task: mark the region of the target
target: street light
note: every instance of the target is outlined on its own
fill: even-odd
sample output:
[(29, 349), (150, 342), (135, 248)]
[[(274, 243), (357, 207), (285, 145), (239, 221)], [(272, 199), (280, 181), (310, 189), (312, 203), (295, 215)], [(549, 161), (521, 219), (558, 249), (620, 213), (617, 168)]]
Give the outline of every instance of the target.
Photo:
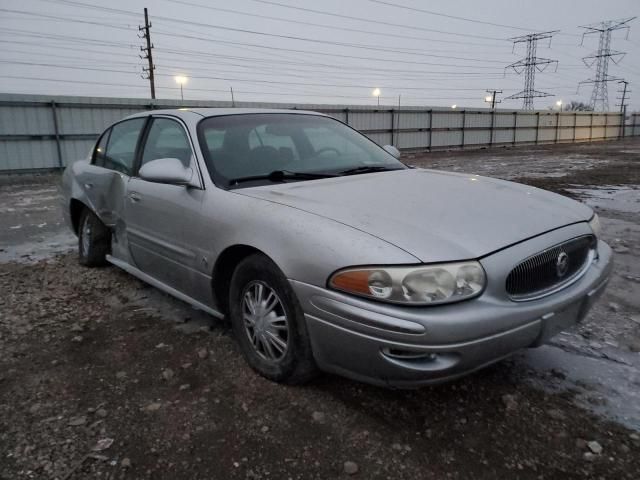
[(562, 112), (563, 106), (563, 102), (562, 100), (558, 100), (556, 103), (557, 107), (558, 106), (560, 110), (560, 112)]
[(486, 101), (484, 102), (491, 103), (493, 101), (493, 97), (489, 95), (490, 96), (486, 96), (484, 100)]
[(179, 76), (175, 76), (175, 81), (180, 85), (181, 99), (182, 100), (184, 100), (183, 93), (183, 85), (187, 83), (188, 82), (188, 78), (186, 76), (182, 76), (180, 74)]
[(376, 97), (377, 97), (377, 102), (378, 106), (380, 105), (379, 100), (381, 94), (381, 90), (379, 88), (375, 88), (372, 92), (372, 95)]
[(452, 109), (456, 109), (457, 107), (456, 103), (455, 105), (454, 103), (451, 107)]

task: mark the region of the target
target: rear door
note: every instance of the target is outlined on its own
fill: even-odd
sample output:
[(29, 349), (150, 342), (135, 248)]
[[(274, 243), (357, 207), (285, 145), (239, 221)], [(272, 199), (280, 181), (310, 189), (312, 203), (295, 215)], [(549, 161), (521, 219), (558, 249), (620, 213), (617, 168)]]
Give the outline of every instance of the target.
[(97, 143), (92, 155), (91, 164), (79, 175), (78, 179), (87, 196), (91, 207), (106, 225), (112, 228), (117, 237), (124, 230), (123, 217), (124, 201), (126, 193), (126, 186), (133, 171), (139, 140), (147, 120), (146, 116), (120, 122), (114, 125), (104, 132)]
[[(191, 233), (196, 230), (203, 194), (203, 189), (165, 183), (149, 182), (134, 175), (128, 183), (125, 210), (128, 242), (130, 253), (138, 269), (158, 280), (192, 297), (196, 297), (193, 275), (197, 273), (197, 255), (191, 239)], [(161, 158), (177, 158), (186, 166), (192, 168), (199, 179), (198, 171), (189, 135), (180, 121), (174, 118), (158, 116), (153, 118), (145, 136), (140, 152), (140, 161), (137, 170), (146, 163)]]

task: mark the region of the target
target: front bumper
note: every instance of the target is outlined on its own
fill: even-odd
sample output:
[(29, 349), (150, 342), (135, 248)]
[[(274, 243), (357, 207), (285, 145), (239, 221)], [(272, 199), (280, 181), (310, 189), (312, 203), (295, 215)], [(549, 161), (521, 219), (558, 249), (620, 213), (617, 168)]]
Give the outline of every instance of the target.
[(304, 310), (315, 359), (322, 370), (378, 385), (407, 388), (451, 380), (507, 357), (519, 349), (540, 345), (557, 333), (582, 320), (605, 287), (612, 268), (611, 248), (602, 241), (598, 242), (598, 257), (580, 279), (560, 291), (540, 299), (523, 302), (512, 301), (505, 294), (502, 278), (509, 269), (504, 266), (518, 263), (511, 260), (523, 258), (561, 240), (586, 233), (583, 226), (573, 225), (506, 249), (481, 260), (489, 279), (496, 279), (479, 298), (454, 304), (430, 307), (409, 307), (372, 302), (297, 281), (290, 280)]

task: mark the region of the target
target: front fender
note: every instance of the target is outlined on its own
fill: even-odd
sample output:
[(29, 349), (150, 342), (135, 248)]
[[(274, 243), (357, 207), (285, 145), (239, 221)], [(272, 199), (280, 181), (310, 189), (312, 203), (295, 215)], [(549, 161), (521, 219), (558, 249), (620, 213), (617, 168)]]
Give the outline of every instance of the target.
[(289, 279), (324, 287), (330, 274), (341, 268), (355, 265), (388, 264), (411, 264), (420, 263), (417, 258), (396, 246), (369, 234), (333, 220), (278, 203), (220, 190), (210, 191), (211, 195), (204, 200), (198, 243), (205, 244), (213, 239), (214, 249), (211, 253), (215, 259), (226, 249), (235, 245), (246, 245), (261, 251), (272, 259)]

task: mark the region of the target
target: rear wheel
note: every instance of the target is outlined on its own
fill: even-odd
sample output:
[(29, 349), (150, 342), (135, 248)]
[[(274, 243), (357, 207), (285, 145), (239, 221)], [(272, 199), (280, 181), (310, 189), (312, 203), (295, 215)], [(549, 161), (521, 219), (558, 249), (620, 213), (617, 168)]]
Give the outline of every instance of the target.
[(229, 310), (232, 327), (244, 357), (252, 368), (260, 374), (273, 381), (292, 384), (305, 382), (316, 374), (316, 368), (312, 353), (302, 309), (294, 293), (285, 276), (271, 260), (260, 254), (255, 254), (248, 257), (237, 266), (231, 281)]
[(81, 216), (78, 229), (79, 251), (79, 262), (83, 265), (89, 267), (96, 267), (106, 265), (106, 256), (109, 252), (110, 244), (110, 234), (109, 230), (91, 210), (85, 208)]

